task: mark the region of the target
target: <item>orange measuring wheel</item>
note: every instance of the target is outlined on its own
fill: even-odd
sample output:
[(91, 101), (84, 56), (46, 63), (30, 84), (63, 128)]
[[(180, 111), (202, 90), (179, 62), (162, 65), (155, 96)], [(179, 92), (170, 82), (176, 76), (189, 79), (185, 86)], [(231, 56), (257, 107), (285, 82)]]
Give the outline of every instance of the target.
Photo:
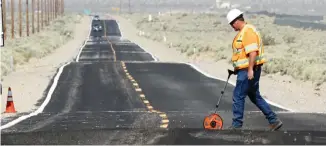
[(220, 117), (221, 116), (215, 113), (214, 113), (210, 115), (205, 117), (203, 125), (205, 129), (210, 130), (221, 130), (223, 126), (223, 119)]

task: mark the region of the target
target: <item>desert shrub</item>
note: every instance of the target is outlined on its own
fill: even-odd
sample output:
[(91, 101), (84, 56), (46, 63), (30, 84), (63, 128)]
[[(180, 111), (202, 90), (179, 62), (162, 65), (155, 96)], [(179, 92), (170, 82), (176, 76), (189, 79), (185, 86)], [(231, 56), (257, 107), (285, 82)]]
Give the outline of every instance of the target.
[(263, 43), (265, 46), (276, 45), (276, 43), (275, 38), (274, 38), (271, 36), (267, 34), (263, 34), (262, 37)]
[[(80, 21), (81, 17), (77, 15), (66, 15), (55, 20), (48, 26), (43, 30), (42, 29), (39, 33), (31, 34), (29, 37), (23, 36), (21, 38), (11, 39), (6, 40), (4, 48), (1, 49), (1, 78), (9, 73), (10, 73), (11, 57), (13, 58), (14, 65), (27, 63), (31, 58), (40, 58), (45, 56), (50, 53), (55, 49), (62, 45), (73, 38), (74, 32), (75, 24)], [(15, 28), (18, 29), (18, 27)]]
[(294, 43), (295, 41), (295, 37), (290, 35), (285, 35), (281, 38), (283, 38), (284, 42), (289, 43)]
[[(290, 75), (297, 79), (311, 81), (320, 84), (320, 82), (325, 82), (326, 74), (325, 68), (326, 58), (326, 42), (324, 38), (326, 37), (326, 31), (317, 31), (304, 29), (294, 28), (287, 26), (279, 26), (273, 23), (275, 18), (263, 15), (255, 15), (251, 18), (249, 23), (253, 24), (260, 30), (267, 57), (270, 57), (270, 61), (264, 66), (265, 73), (269, 74), (280, 73), (283, 75)], [(229, 63), (231, 63), (231, 58), (232, 50), (230, 45), (236, 33), (225, 21), (225, 17), (220, 14), (197, 14), (181, 13), (172, 16), (168, 15), (160, 16), (160, 23), (150, 23), (142, 20), (140, 16), (130, 17), (139, 29), (149, 31), (149, 32), (161, 35), (165, 31), (169, 33), (166, 36), (171, 43), (172, 41), (172, 46), (189, 57), (193, 55), (193, 48), (197, 49), (196, 54), (209, 53), (213, 54), (211, 59), (216, 61), (225, 60)], [(167, 29), (162, 29), (160, 24), (168, 24)]]

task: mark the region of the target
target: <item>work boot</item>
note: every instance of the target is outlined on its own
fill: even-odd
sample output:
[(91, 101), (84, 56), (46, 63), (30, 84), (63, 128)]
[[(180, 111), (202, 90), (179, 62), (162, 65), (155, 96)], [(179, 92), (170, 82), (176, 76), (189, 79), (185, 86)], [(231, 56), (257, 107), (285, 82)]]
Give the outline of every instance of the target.
[(277, 121), (276, 119), (276, 122), (272, 124), (270, 124), (270, 129), (271, 131), (275, 131), (282, 127), (283, 124), (281, 120), (280, 122), (279, 118)]
[(241, 127), (230, 126), (228, 129), (232, 130), (230, 131), (240, 130), (243, 128)]

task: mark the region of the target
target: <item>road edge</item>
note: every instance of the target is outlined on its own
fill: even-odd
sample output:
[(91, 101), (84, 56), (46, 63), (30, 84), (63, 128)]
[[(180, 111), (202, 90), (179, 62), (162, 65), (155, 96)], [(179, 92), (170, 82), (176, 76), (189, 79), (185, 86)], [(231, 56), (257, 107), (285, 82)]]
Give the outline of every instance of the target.
[[(53, 81), (51, 87), (49, 88), (47, 93), (48, 93), (45, 99), (41, 105), (34, 111), (26, 115), (21, 116), (3, 125), (1, 124), (0, 130), (2, 130), (11, 127), (24, 120), (33, 116), (35, 116), (42, 112), (47, 104), (48, 104), (55, 89), (57, 85), (58, 81), (65, 66), (69, 65), (71, 62), (70, 60), (60, 67), (57, 73), (53, 79)], [(78, 62), (79, 58), (80, 55), (82, 50), (86, 45), (86, 44), (90, 37), (92, 25), (93, 17), (92, 17), (90, 21), (91, 21), (89, 28), (89, 33), (84, 42), (80, 47), (80, 49), (78, 54), (76, 57), (76, 62)]]
[(48, 104), (55, 89), (57, 85), (59, 79), (63, 71), (64, 67), (70, 64), (72, 62), (67, 62), (69, 63), (66, 63), (62, 66), (59, 69), (56, 75), (53, 80), (53, 82), (45, 99), (41, 106), (38, 109), (27, 115), (24, 115), (1, 126), (0, 130), (2, 130), (10, 127), (13, 126), (18, 123), (30, 117), (35, 116), (42, 112), (47, 104)]
[(80, 47), (79, 53), (78, 53), (76, 57), (75, 62), (79, 62), (79, 58), (83, 49), (86, 45), (89, 40), (91, 33), (92, 27), (92, 23), (94, 18), (92, 17), (90, 21), (89, 32), (88, 36), (84, 41), (84, 42)]

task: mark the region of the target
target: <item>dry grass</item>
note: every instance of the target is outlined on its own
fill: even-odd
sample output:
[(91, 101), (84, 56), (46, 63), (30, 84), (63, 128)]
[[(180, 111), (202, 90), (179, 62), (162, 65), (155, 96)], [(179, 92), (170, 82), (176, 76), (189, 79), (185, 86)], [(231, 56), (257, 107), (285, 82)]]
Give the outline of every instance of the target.
[[(225, 59), (229, 62), (232, 53), (231, 46), (231, 42), (236, 34), (232, 28), (225, 22), (225, 16), (214, 14), (197, 14), (175, 13), (171, 15), (167, 14), (153, 16), (153, 21), (148, 22), (148, 15), (140, 14), (125, 14), (124, 17), (128, 18), (141, 30), (145, 32), (141, 36), (164, 43), (170, 47), (174, 47), (183, 53), (185, 53), (189, 56), (196, 55), (205, 56), (209, 55), (213, 60), (221, 60)], [(284, 26), (280, 26), (273, 24), (274, 18), (262, 15), (251, 15), (246, 18), (250, 23), (254, 24), (261, 32), (264, 42), (266, 55), (270, 62), (263, 66), (266, 74), (280, 73), (286, 75), (290, 75), (297, 79), (314, 81), (313, 82), (318, 85), (326, 81), (326, 70), (325, 66), (326, 62), (326, 31), (307, 30)], [(166, 41), (163, 40), (166, 35)]]
[[(75, 24), (80, 22), (82, 16), (72, 15), (67, 15), (58, 18), (51, 23), (51, 25), (45, 27), (41, 32), (33, 34), (30, 33), (30, 37), (24, 37), (13, 39), (9, 39), (5, 41), (5, 47), (1, 49), (1, 78), (6, 75), (11, 71), (11, 55), (13, 58), (13, 65), (19, 65), (23, 64), (27, 62), (32, 58), (41, 58), (52, 52), (54, 50), (73, 38)], [(18, 37), (18, 27), (16, 24), (15, 29), (16, 36)], [(25, 29), (26, 24), (23, 24)], [(11, 28), (6, 27), (11, 31)], [(26, 35), (23, 31), (24, 36)], [(9, 35), (8, 39), (11, 36)]]

